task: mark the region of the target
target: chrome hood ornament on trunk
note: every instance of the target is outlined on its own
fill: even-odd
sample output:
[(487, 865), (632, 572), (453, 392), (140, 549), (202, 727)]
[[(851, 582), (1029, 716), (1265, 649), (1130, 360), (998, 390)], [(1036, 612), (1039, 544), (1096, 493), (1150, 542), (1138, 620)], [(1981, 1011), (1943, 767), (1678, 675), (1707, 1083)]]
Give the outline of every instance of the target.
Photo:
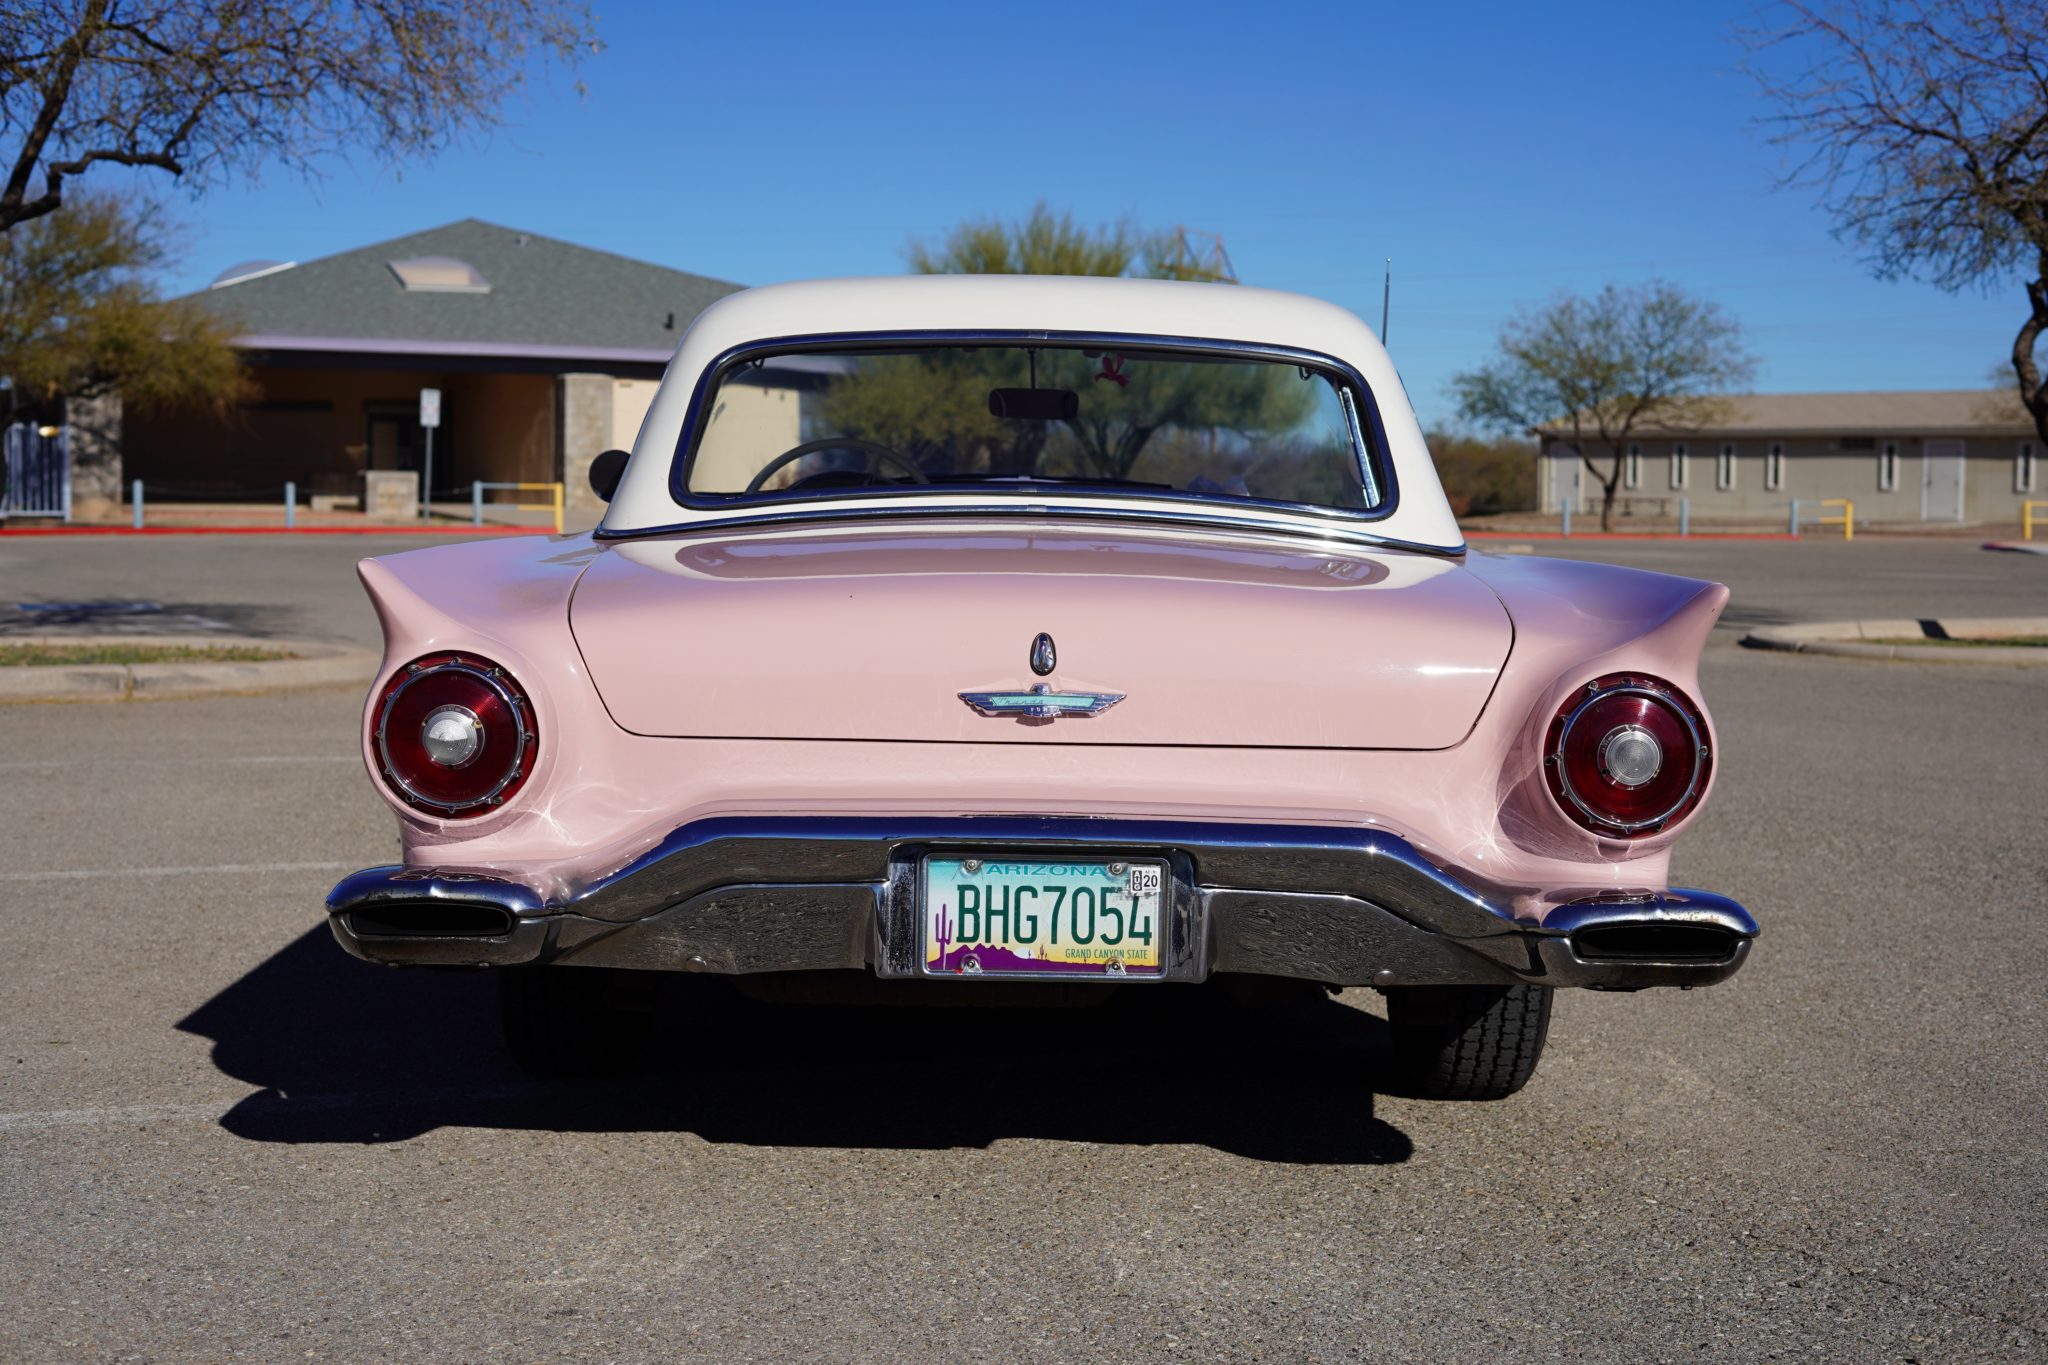
[(1030, 655), (1030, 665), (1034, 673), (1041, 677), (1051, 674), (1057, 663), (1057, 654), (1053, 639), (1048, 632), (1039, 632), (1032, 645)]

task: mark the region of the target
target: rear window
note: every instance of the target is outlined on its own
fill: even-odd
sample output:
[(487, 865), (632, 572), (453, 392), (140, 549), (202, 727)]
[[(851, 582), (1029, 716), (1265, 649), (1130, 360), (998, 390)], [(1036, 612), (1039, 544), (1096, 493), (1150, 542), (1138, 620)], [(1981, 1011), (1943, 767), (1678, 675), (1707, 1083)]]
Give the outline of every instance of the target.
[(1383, 510), (1386, 487), (1361, 396), (1345, 376), (1326, 366), (1252, 354), (999, 342), (757, 353), (721, 372), (700, 405), (697, 438), (681, 482), (691, 501), (744, 501), (941, 491), (1018, 492), (1041, 498), (1058, 489), (1126, 496), (1160, 495), (1301, 505), (1363, 513)]

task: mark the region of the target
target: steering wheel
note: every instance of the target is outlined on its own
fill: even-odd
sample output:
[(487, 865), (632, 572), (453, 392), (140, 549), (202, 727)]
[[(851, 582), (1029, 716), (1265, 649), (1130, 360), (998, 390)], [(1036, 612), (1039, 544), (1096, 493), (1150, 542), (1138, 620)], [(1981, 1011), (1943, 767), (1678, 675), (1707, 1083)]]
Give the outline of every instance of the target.
[[(861, 472), (863, 476), (872, 479), (884, 463), (892, 464), (907, 473), (914, 482), (927, 484), (931, 481), (921, 468), (904, 455), (879, 443), (849, 437), (829, 437), (802, 443), (778, 455), (753, 476), (744, 491), (749, 494), (759, 492), (771, 477), (785, 467), (811, 454), (830, 449), (849, 449), (864, 453), (866, 460)], [(828, 473), (849, 473), (853, 471), (822, 471)]]

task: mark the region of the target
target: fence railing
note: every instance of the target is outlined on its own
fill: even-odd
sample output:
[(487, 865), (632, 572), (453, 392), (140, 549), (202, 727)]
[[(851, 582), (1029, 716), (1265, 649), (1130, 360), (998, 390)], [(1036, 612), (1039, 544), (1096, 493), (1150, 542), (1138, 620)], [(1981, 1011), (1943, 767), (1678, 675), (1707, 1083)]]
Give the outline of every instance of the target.
[[(483, 526), (484, 492), (493, 490), (550, 492), (550, 498), (545, 505), (551, 514), (555, 533), (560, 535), (564, 526), (564, 485), (560, 483), (511, 483), (477, 482), (471, 485), (472, 519), (476, 526)], [(144, 529), (148, 507), (148, 485), (141, 479), (131, 480), (128, 497), (131, 525), (135, 530)], [(295, 481), (287, 481), (282, 487), (283, 529), (298, 529), (298, 489)], [(428, 515), (432, 509), (423, 503), (420, 514)], [(280, 490), (274, 486), (267, 491), (274, 494)], [(161, 493), (164, 486), (154, 485)]]
[(2035, 521), (2035, 508), (2048, 509), (2048, 501), (2031, 500), (2022, 502), (2022, 539), (2028, 541), (2032, 540)]
[(60, 518), (67, 522), (72, 518), (72, 491), (67, 427), (39, 425), (23, 421), (6, 427), (4, 438), (4, 465), (0, 465), (0, 515)]
[(564, 530), (564, 484), (560, 482), (489, 482), (477, 481), (472, 483), (472, 516), (474, 525), (483, 526), (484, 493), (491, 490), (524, 492), (547, 491), (551, 494), (549, 505), (552, 511), (554, 532), (559, 535)]
[[(1678, 536), (1690, 537), (1690, 497), (1680, 496), (1677, 500)], [(1568, 539), (1572, 534), (1573, 498), (1568, 496), (1560, 502), (1561, 517), (1560, 524), (1560, 534)], [(1668, 499), (1656, 498), (1661, 516), (1663, 506), (1668, 505)]]

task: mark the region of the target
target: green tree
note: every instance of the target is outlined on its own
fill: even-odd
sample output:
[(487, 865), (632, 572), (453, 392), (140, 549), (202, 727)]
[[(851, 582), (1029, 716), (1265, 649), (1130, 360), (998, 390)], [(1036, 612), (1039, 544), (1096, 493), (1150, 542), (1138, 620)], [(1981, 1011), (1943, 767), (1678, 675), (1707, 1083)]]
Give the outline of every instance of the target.
[(1539, 309), (1522, 311), (1502, 329), (1494, 363), (1453, 376), (1460, 416), (1486, 428), (1534, 436), (1542, 427), (1565, 434), (1566, 443), (1603, 488), (1602, 529), (1610, 530), (1628, 442), (1641, 428), (1703, 425), (1726, 410), (1720, 396), (1748, 385), (1756, 363), (1743, 347), (1739, 326), (1716, 306), (1662, 281), (1634, 287), (1607, 286), (1591, 299), (1568, 294)]
[(68, 181), (101, 164), (151, 168), (203, 183), (255, 173), (270, 162), (309, 172), (334, 155), (364, 148), (389, 161), (437, 152), (462, 135), (493, 127), (538, 53), (569, 63), (597, 47), (588, 8), (574, 0), (0, 0), (0, 232), (55, 211), (64, 201)]
[(1844, 236), (1862, 245), (1880, 278), (1922, 275), (1948, 291), (2021, 280), (2028, 306), (2010, 347), (2010, 373), (2041, 437), (2048, 442), (2048, 386), (2036, 350), (2048, 326), (2048, 26), (2039, 0), (1838, 0), (1829, 4), (1784, 3), (1775, 6), (1777, 23), (1741, 34), (1752, 54), (1751, 73), (1778, 109), (1779, 140), (1808, 148), (1809, 155), (1787, 175), (1788, 183), (1816, 188)]
[(908, 254), (913, 271), (926, 274), (1014, 274), (1153, 278), (1226, 283), (1235, 281), (1219, 243), (1206, 258), (1189, 248), (1186, 232), (1142, 229), (1127, 220), (1091, 229), (1076, 224), (1070, 213), (1056, 213), (1041, 200), (1025, 218), (1007, 222), (995, 217), (971, 219), (955, 227), (939, 243), (912, 242)]
[(41, 217), (0, 235), (0, 378), (6, 379), (10, 408), (48, 408), (57, 398), (87, 399), (118, 389), (125, 404), (142, 407), (194, 403), (225, 405), (240, 392), (242, 383), (228, 328), (217, 316), (185, 300), (162, 300), (148, 281), (168, 255), (167, 233), (155, 214), (104, 194), (75, 195), (62, 212)]
[[(1213, 364), (1145, 355), (1130, 363), (1123, 356), (1048, 351), (1049, 362), (1041, 365), (1041, 379), (1085, 393), (1082, 415), (1067, 423), (1089, 472), (1108, 478), (1126, 478), (1153, 438), (1163, 431), (1200, 432), (1220, 429), (1241, 433), (1277, 434), (1291, 430), (1307, 418), (1313, 406), (1313, 394), (1291, 367), (1260, 364)], [(1112, 368), (1119, 369), (1126, 383), (1097, 378)]]
[(1454, 511), (1460, 516), (1484, 516), (1504, 512), (1529, 510), (1537, 506), (1536, 444), (1517, 437), (1488, 440), (1458, 432), (1430, 431), (1425, 438), (1436, 471)]
[[(1037, 383), (1083, 393), (1083, 415), (1064, 424), (1076, 452), (1074, 473), (1125, 479), (1150, 442), (1160, 431), (1226, 428), (1242, 432), (1285, 432), (1303, 421), (1312, 407), (1312, 395), (1283, 367), (1163, 363), (1156, 357), (1134, 365), (1116, 381), (1096, 379), (1102, 368), (1121, 365), (1117, 357), (1048, 348), (1038, 354)], [(1050, 472), (1044, 462), (1063, 453), (1047, 423), (1006, 421), (985, 415), (987, 389), (1029, 382), (1012, 350), (871, 358), (835, 390), (829, 412), (842, 429), (860, 430), (908, 452), (945, 450), (953, 469), (985, 458), (991, 474), (1011, 476)], [(1189, 250), (1185, 233), (1143, 230), (1127, 221), (1089, 229), (1040, 202), (1023, 220), (970, 219), (936, 242), (911, 244), (910, 267), (923, 274), (1014, 274), (1157, 278), (1227, 283), (1227, 260), (1219, 248), (1207, 259)]]

